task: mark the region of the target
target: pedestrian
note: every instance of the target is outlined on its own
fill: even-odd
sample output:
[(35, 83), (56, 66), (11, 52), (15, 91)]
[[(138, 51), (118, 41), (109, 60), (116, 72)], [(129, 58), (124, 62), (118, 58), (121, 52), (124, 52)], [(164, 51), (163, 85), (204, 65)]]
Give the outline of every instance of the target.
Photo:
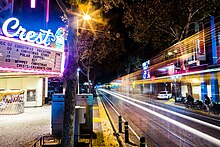
[(188, 95), (187, 98), (186, 107), (189, 108), (189, 105), (192, 109), (194, 106), (194, 98), (190, 95)]
[(214, 115), (219, 115), (220, 113), (220, 104), (214, 103), (213, 102), (213, 107), (212, 108)]
[(199, 100), (196, 100), (196, 108), (200, 110), (201, 110), (203, 106), (203, 102)]
[(204, 104), (206, 107), (207, 112), (211, 111), (210, 110), (211, 101), (209, 97), (205, 94), (204, 97), (205, 97)]

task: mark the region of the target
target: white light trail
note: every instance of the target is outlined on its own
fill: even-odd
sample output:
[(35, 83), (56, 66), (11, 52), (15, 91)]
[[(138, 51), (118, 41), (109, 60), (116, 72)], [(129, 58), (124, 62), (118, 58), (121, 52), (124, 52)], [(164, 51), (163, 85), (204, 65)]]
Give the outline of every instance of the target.
[[(220, 130), (220, 127), (206, 122), (190, 117), (176, 112), (166, 109), (163, 108), (155, 105), (151, 104), (135, 99), (131, 98), (127, 96), (122, 95), (114, 92), (110, 92), (109, 90), (110, 93), (115, 94), (119, 96), (123, 97), (136, 102), (150, 106), (166, 112), (170, 113), (185, 119), (201, 124), (215, 129)], [(218, 119), (217, 121), (219, 121)]]
[(205, 140), (206, 140), (213, 143), (214, 144), (219, 146), (220, 144), (220, 140), (217, 139), (200, 131), (197, 130), (184, 124), (172, 119), (165, 116), (149, 109), (144, 107), (140, 105), (130, 101), (126, 99), (114, 94), (102, 89), (98, 89), (112, 95), (117, 98), (126, 102), (141, 109), (158, 117), (164, 120), (181, 128), (185, 130), (202, 138)]
[[(108, 101), (107, 100), (108, 103), (118, 116), (123, 116), (112, 106), (114, 105), (116, 107), (114, 104), (110, 103), (110, 100), (104, 95), (103, 95)], [(130, 125), (128, 125), (129, 128), (137, 138), (139, 141), (140, 139), (140, 138)], [(122, 117), (123, 122), (126, 122), (124, 118)]]

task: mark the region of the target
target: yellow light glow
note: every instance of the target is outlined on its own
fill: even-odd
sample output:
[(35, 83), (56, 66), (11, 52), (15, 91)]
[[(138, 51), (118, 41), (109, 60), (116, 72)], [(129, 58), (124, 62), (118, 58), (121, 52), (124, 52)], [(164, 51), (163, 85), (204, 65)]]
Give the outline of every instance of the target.
[(108, 24), (105, 22), (107, 21), (103, 19), (101, 11), (103, 10), (99, 9), (95, 9), (95, 6), (94, 8), (91, 2), (90, 2), (86, 4), (79, 4), (79, 13), (74, 13), (74, 15), (78, 16), (77, 27), (78, 29), (84, 28), (81, 30), (91, 30), (95, 35), (96, 33), (94, 32), (98, 32), (96, 30), (96, 26), (97, 24), (101, 24), (103, 25)]
[(89, 20), (92, 18), (87, 14), (86, 13), (83, 17), (83, 19), (88, 21)]
[(193, 78), (192, 81), (192, 83), (200, 83), (200, 80), (196, 78)]
[(172, 52), (168, 52), (168, 55), (173, 55), (173, 53)]

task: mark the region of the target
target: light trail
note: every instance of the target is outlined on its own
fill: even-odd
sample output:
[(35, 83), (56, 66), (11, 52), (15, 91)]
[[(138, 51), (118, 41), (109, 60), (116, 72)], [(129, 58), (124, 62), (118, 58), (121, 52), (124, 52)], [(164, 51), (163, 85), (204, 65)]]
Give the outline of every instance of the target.
[[(160, 124), (159, 123), (154, 121), (154, 120), (148, 118), (148, 119), (162, 128), (170, 133), (171, 134), (178, 138), (184, 142), (188, 143), (187, 142), (187, 141), (182, 139), (181, 137), (168, 130), (165, 129), (164, 127), (160, 126)], [(129, 129), (135, 134), (133, 135), (137, 135), (136, 136), (140, 141), (140, 138), (130, 126), (128, 124)], [(145, 133), (144, 134), (157, 146), (154, 140), (149, 136)], [(108, 99), (107, 96), (104, 95), (102, 96), (106, 96), (105, 97), (109, 102), (110, 103), (115, 107), (118, 108), (111, 102), (112, 101)], [(125, 121), (122, 116), (122, 119), (125, 123)], [(117, 111), (115, 112), (119, 115), (120, 115)], [(144, 132), (140, 129), (139, 127), (140, 131)], [(113, 110), (116, 110), (113, 108), (112, 106)]]
[(166, 121), (183, 129), (204, 139), (204, 140), (208, 140), (207, 141), (219, 146), (220, 144), (220, 140), (217, 139), (209, 135), (195, 129), (184, 124), (172, 119), (165, 116), (149, 109), (144, 107), (140, 105), (130, 101), (115, 94), (109, 92), (103, 89), (99, 89), (99, 90), (107, 93), (112, 95), (117, 98), (126, 102), (141, 109), (158, 117)]
[[(109, 90), (110, 93), (115, 94), (117, 95), (128, 99), (139, 103), (153, 107), (166, 112), (170, 113), (185, 119), (201, 124), (215, 129), (220, 130), (220, 127), (206, 122), (190, 117), (176, 112), (166, 109), (162, 108), (163, 107), (159, 107), (155, 105), (154, 105), (138, 100), (131, 98), (127, 96), (122, 95), (114, 92), (110, 92)], [(215, 121), (220, 121), (216, 119), (215, 119)]]
[[(112, 105), (111, 101), (106, 97), (108, 96), (102, 95), (108, 100), (106, 101), (115, 112), (118, 116), (123, 116), (114, 108), (115, 107), (117, 108), (113, 103)], [(134, 130), (129, 124), (128, 126), (129, 128), (132, 132), (137, 138), (139, 141), (140, 139), (140, 138)], [(123, 122), (126, 122), (126, 120), (122, 117)], [(113, 107), (114, 106), (113, 105), (115, 106)]]

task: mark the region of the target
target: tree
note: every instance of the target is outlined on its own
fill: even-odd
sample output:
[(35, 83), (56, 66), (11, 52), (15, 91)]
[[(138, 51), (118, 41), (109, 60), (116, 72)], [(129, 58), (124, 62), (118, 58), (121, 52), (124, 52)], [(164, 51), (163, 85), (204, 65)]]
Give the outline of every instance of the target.
[[(79, 37), (78, 41), (80, 44), (78, 45), (79, 57), (79, 65), (86, 75), (87, 76), (88, 84), (92, 78), (92, 85), (94, 85), (94, 83), (96, 75), (97, 70), (92, 70), (95, 66), (99, 66), (100, 63), (101, 65), (104, 59), (109, 58), (110, 53), (116, 55), (114, 56), (119, 56), (123, 48), (123, 40), (120, 36), (120, 35), (116, 33), (116, 34), (109, 31), (109, 26), (102, 27), (102, 29), (100, 26), (95, 28), (99, 29), (95, 32), (95, 35), (93, 32), (89, 31), (82, 30)], [(89, 86), (89, 92), (91, 92), (91, 88), (90, 83)], [(89, 76), (92, 71), (92, 77)]]
[(125, 64), (126, 75), (127, 74), (129, 74), (130, 73), (141, 69), (142, 63), (141, 59), (136, 55), (134, 56), (129, 56)]
[(179, 1), (173, 0), (172, 1), (166, 0), (151, 0), (149, 1), (135, 1), (126, 4), (125, 8), (125, 12), (123, 21), (125, 25), (129, 30), (129, 34), (135, 41), (140, 43), (146, 46), (150, 44), (153, 49), (163, 49), (173, 44), (186, 38), (191, 35), (195, 31), (194, 26), (196, 22), (201, 21), (205, 18), (211, 14), (216, 10), (216, 6), (219, 1), (217, 0), (177, 0)]
[[(77, 24), (79, 15), (79, 4), (88, 1), (81, 0), (83, 1), (77, 0), (70, 0), (68, 1), (68, 5), (61, 0), (56, 0), (58, 4), (67, 18), (68, 24), (68, 35), (67, 39), (68, 45), (67, 44), (68, 50), (67, 54), (66, 67), (64, 72), (65, 88), (65, 90), (66, 88), (64, 100), (65, 99), (64, 103), (65, 103), (64, 113), (63, 132), (62, 146), (66, 147), (68, 146), (73, 147), (74, 145), (74, 126), (75, 122), (74, 120), (75, 110), (76, 96), (77, 82), (76, 75), (78, 66), (78, 62), (79, 58), (78, 53), (76, 39), (77, 41)], [(95, 3), (100, 4), (99, 6), (105, 8), (106, 12), (113, 6), (117, 6), (121, 1), (122, 0), (94, 0)]]

